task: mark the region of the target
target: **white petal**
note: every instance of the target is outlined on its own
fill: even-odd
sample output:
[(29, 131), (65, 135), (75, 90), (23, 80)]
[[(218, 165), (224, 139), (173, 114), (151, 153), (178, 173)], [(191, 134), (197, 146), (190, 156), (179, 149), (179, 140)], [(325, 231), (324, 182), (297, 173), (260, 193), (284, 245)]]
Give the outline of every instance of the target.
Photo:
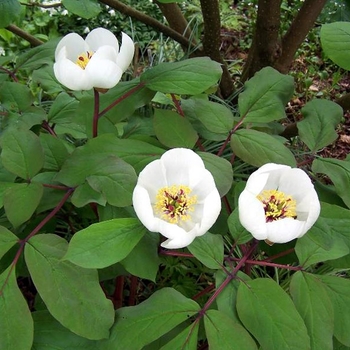
[[(163, 163), (166, 170), (166, 177), (168, 182), (168, 186), (176, 184), (190, 185), (190, 179), (194, 178), (200, 169), (205, 169), (204, 164), (201, 158), (193, 151), (189, 149), (181, 148), (175, 148), (166, 152), (162, 155), (161, 160)], [(192, 174), (193, 171), (196, 174)]]
[(321, 206), (320, 208), (320, 203), (316, 191), (315, 193), (312, 200), (311, 199), (310, 204), (309, 215), (305, 224), (305, 231), (307, 232), (314, 224), (317, 220), (320, 214)]
[(75, 91), (84, 90), (89, 90), (93, 87), (92, 83), (89, 79), (89, 77), (84, 70), (77, 65), (71, 61), (67, 59), (60, 59), (60, 61), (55, 63), (53, 69), (54, 67), (54, 72), (57, 80), (62, 84), (68, 88)]
[(168, 185), (165, 175), (165, 170), (163, 164), (160, 160), (155, 160), (148, 164), (140, 173), (138, 179), (138, 185), (143, 187), (149, 192), (150, 200), (151, 198), (151, 203), (155, 203), (155, 199), (159, 189)]
[(183, 248), (191, 244), (195, 238), (195, 236), (186, 236), (188, 237), (183, 237), (176, 239), (169, 239), (160, 244), (162, 245), (161, 246), (168, 249), (176, 249)]
[[(197, 184), (193, 184), (193, 182), (191, 178), (190, 180), (189, 187), (191, 188), (193, 192), (191, 192), (197, 196), (198, 203), (199, 202), (201, 202), (205, 200), (208, 194), (215, 190), (217, 191), (216, 185), (212, 175), (207, 169), (199, 169), (195, 172), (197, 172), (199, 176), (202, 175), (200, 179), (196, 180)], [(194, 173), (194, 169), (190, 174)]]
[(269, 175), (268, 173), (260, 174), (262, 173), (252, 173), (248, 179), (246, 185), (245, 189), (256, 196), (263, 190), (267, 182)]
[(101, 46), (110, 46), (114, 48), (117, 53), (119, 49), (119, 47), (118, 40), (114, 34), (108, 30), (103, 28), (97, 28), (93, 30), (87, 35), (87, 36), (85, 40), (86, 42), (93, 51), (97, 51)]
[(261, 202), (257, 199), (255, 195), (245, 190), (240, 194), (238, 202), (239, 214), (239, 219), (243, 227), (253, 235), (257, 240), (262, 240), (267, 238), (267, 234), (266, 219), (264, 210)]
[(220, 213), (221, 209), (221, 201), (220, 196), (216, 188), (207, 196), (205, 200), (203, 210), (202, 216), (199, 229), (195, 235), (200, 236), (206, 233), (213, 225), (216, 221)]
[(136, 185), (136, 186), (133, 192), (133, 206), (137, 216), (142, 223), (149, 231), (154, 232), (158, 232), (157, 227), (158, 229), (157, 221), (154, 215), (153, 210), (147, 190), (140, 186)]
[(66, 48), (65, 54), (67, 58), (73, 62), (77, 60), (78, 56), (85, 52), (87, 52), (89, 49), (86, 43), (82, 37), (75, 33), (70, 33), (61, 39), (61, 40), (58, 44), (55, 51), (55, 60), (57, 61), (58, 56), (62, 48)]
[(122, 32), (122, 43), (119, 54), (118, 53), (116, 64), (120, 67), (123, 72), (125, 72), (131, 63), (134, 55), (135, 49), (134, 43), (130, 37), (126, 34)]
[(304, 222), (290, 218), (286, 218), (284, 219), (278, 220), (268, 223), (267, 224), (267, 239), (274, 243), (286, 243), (292, 240), (302, 236), (306, 232), (305, 227), (305, 222)]
[[(120, 80), (122, 75), (122, 71), (120, 69), (112, 60), (100, 58), (93, 55), (85, 70), (89, 76), (92, 83), (95, 88), (104, 88), (108, 89), (114, 87)], [(113, 51), (112, 47), (104, 47), (107, 49), (104, 51)]]

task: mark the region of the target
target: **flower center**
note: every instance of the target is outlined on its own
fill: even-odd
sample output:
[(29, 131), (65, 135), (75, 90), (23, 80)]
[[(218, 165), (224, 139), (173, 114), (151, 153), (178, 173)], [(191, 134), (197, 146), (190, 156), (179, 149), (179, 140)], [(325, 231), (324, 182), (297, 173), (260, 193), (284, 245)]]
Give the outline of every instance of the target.
[(194, 210), (194, 206), (197, 201), (197, 197), (194, 195), (190, 195), (191, 191), (189, 187), (181, 185), (174, 185), (170, 187), (164, 187), (159, 190), (156, 197), (156, 202), (154, 208), (157, 214), (163, 219), (173, 224), (177, 224), (181, 221), (185, 221), (190, 219), (189, 213)]
[(286, 218), (292, 218), (297, 219), (296, 208), (296, 201), (292, 199), (291, 195), (287, 195), (283, 192), (276, 190), (263, 190), (257, 197), (263, 204), (266, 218), (266, 222), (270, 222), (281, 219)]
[(81, 67), (83, 69), (85, 69), (92, 56), (93, 56), (94, 52), (90, 51), (85, 52), (80, 54), (77, 59), (75, 63)]

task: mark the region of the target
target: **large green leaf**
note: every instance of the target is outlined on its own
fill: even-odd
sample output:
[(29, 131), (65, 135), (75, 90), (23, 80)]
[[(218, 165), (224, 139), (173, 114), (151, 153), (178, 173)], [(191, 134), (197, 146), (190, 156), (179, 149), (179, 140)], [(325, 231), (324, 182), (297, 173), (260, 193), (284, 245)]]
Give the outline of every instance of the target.
[(30, 219), (33, 214), (37, 208), (39, 204), (43, 194), (43, 188), (42, 184), (36, 183), (31, 183), (27, 184), (26, 183), (22, 184), (16, 184), (10, 188), (5, 191), (3, 200), (5, 212), (8, 219), (14, 227), (18, 227), (23, 223)]
[(219, 134), (228, 134), (233, 127), (234, 119), (231, 110), (223, 105), (215, 102), (209, 101), (205, 99), (199, 98), (192, 98), (181, 101), (181, 105), (183, 109), (185, 116), (191, 119), (195, 120), (199, 120), (205, 127), (208, 131)]
[(187, 248), (196, 258), (206, 266), (213, 269), (219, 269), (222, 267), (224, 255), (224, 250), (223, 239), (221, 235), (216, 235), (208, 232), (202, 236), (197, 237)]
[(319, 219), (306, 235), (298, 239), (295, 248), (296, 253), (300, 262), (304, 266), (309, 266), (315, 263), (339, 258), (346, 255), (350, 252), (350, 234), (348, 228), (350, 224), (350, 211), (340, 207), (326, 203), (321, 203), (321, 211)]
[(215, 84), (220, 78), (222, 71), (220, 64), (211, 60), (207, 57), (201, 57), (199, 58), (188, 59), (178, 62), (166, 63), (162, 63), (148, 70), (141, 75), (141, 81), (146, 83), (146, 85), (149, 89), (165, 93), (186, 94), (195, 95), (203, 92)]
[(28, 180), (35, 176), (41, 169), (44, 163), (44, 153), (39, 140), (38, 136), (31, 131), (27, 130), (18, 130), (13, 129), (7, 130), (2, 139), (2, 151), (1, 156), (4, 167), (9, 171), (24, 179)]
[(83, 18), (88, 19), (95, 17), (101, 12), (101, 8), (100, 5), (97, 0), (62, 0), (63, 5), (66, 9), (74, 14)]
[[(37, 83), (45, 92), (46, 93), (50, 95), (55, 95), (58, 93), (62, 92), (62, 86), (57, 80), (55, 76), (52, 63), (48, 64), (50, 65), (46, 65), (40, 68), (33, 71), (32, 76), (33, 81)], [(56, 100), (54, 100), (55, 104)]]
[(15, 268), (12, 265), (0, 275), (0, 326), (0, 350), (12, 350), (17, 349), (26, 350), (30, 350), (33, 342), (33, 321), (26, 301), (17, 285)]
[(198, 322), (192, 324), (186, 328), (170, 341), (165, 345), (160, 348), (160, 350), (172, 350), (176, 349), (187, 350), (196, 350), (198, 346), (197, 340), (198, 336), (199, 323)]
[(346, 70), (350, 70), (350, 54), (348, 50), (350, 43), (350, 22), (335, 22), (333, 23), (323, 24), (320, 33), (321, 43), (324, 53), (335, 63)]
[(217, 156), (213, 154), (205, 152), (198, 152), (198, 154), (202, 159), (204, 163), (206, 168), (210, 171), (214, 178), (215, 184), (218, 190), (221, 197), (227, 194), (231, 188), (233, 180), (233, 171), (231, 163), (225, 159)]
[(345, 160), (341, 160), (330, 158), (316, 158), (312, 164), (312, 169), (315, 173), (319, 173), (326, 174), (332, 181), (335, 187), (336, 192), (342, 199), (346, 205), (350, 208), (350, 193), (349, 189), (350, 177), (350, 155)]
[(315, 276), (308, 273), (304, 273), (299, 271), (292, 276), (290, 287), (290, 292), (296, 307), (306, 325), (310, 337), (311, 349), (324, 350), (333, 350), (333, 332), (334, 320), (333, 307), (324, 284)]
[(300, 138), (308, 147), (311, 151), (315, 152), (332, 143), (338, 136), (335, 129), (340, 122), (343, 115), (343, 109), (336, 103), (328, 100), (320, 99), (314, 99), (309, 102), (303, 107), (301, 111), (304, 118), (303, 120), (297, 123)]
[(282, 144), (279, 140), (268, 134), (251, 129), (239, 129), (231, 136), (231, 148), (236, 155), (244, 161), (252, 165), (259, 167), (267, 163), (285, 164), (294, 167), (297, 165), (294, 156), (288, 148)]
[(237, 297), (237, 311), (240, 319), (249, 332), (257, 339), (263, 349), (278, 350), (284, 349), (293, 350), (310, 350), (310, 341), (305, 324), (290, 298), (285, 292), (277, 283), (270, 279), (263, 278), (259, 278), (248, 282), (242, 282), (239, 287)]
[(130, 273), (135, 276), (155, 282), (158, 271), (160, 260), (158, 254), (159, 239), (159, 235), (151, 232), (146, 232), (145, 234), (128, 255), (120, 262), (123, 267)]
[(170, 288), (164, 288), (157, 291), (148, 299), (137, 306), (129, 307), (122, 307), (116, 311), (116, 321), (111, 330), (109, 339), (99, 342), (97, 348), (106, 350), (125, 349), (140, 350), (146, 345), (157, 339), (171, 330), (176, 326), (183, 322), (198, 312), (200, 308), (198, 304), (194, 301), (185, 297), (174, 289)]
[(177, 113), (173, 111), (162, 109), (155, 109), (154, 114), (153, 122), (154, 128), (155, 133), (159, 141), (166, 146), (170, 148), (182, 147), (187, 148), (193, 148), (198, 138), (198, 135), (188, 120)]
[(21, 8), (20, 4), (18, 0), (2, 0), (0, 3), (0, 28), (4, 28), (6, 27), (14, 21), (20, 14)]
[(37, 311), (32, 314), (34, 322), (34, 335), (33, 350), (71, 350), (96, 350), (95, 341), (89, 340), (75, 334), (63, 326), (56, 320), (52, 316), (47, 310), (43, 311)]
[(223, 312), (216, 310), (209, 310), (205, 313), (204, 320), (205, 329), (210, 349), (213, 350), (252, 350), (258, 350), (257, 346), (255, 342), (248, 332), (238, 323), (228, 316)]
[(39, 294), (50, 312), (62, 325), (78, 335), (88, 339), (100, 339), (109, 337), (109, 328), (113, 325), (114, 315), (113, 306), (110, 300), (106, 298), (99, 284), (97, 271), (92, 269), (85, 269), (75, 265), (68, 261), (61, 261), (68, 248), (68, 244), (64, 239), (52, 234), (43, 234), (32, 237), (25, 246), (25, 260), (32, 279)]
[(343, 278), (332, 276), (325, 276), (321, 275), (323, 276), (319, 276), (322, 282), (326, 285), (328, 294), (333, 305), (334, 313), (334, 336), (342, 343), (347, 346), (350, 346), (350, 320), (349, 316), (350, 312), (350, 296), (349, 292), (350, 288), (350, 280)]
[(283, 75), (276, 70), (270, 67), (265, 67), (257, 73), (249, 80), (245, 84), (245, 90), (239, 95), (238, 104), (241, 117), (244, 117), (244, 123), (253, 123), (251, 122), (265, 123), (286, 118), (285, 109), (285, 105), (292, 97), (294, 90), (294, 84), (292, 76)]
[(15, 82), (9, 82), (7, 81), (1, 84), (0, 95), (0, 100), (4, 106), (8, 109), (13, 110), (17, 110), (21, 112), (25, 111), (27, 109), (31, 106), (34, 99), (32, 94), (29, 88), (25, 85)]
[(229, 231), (236, 244), (242, 244), (246, 243), (252, 239), (252, 237), (251, 233), (246, 230), (241, 224), (239, 218), (239, 212), (237, 207), (230, 215), (228, 219), (228, 225)]
[[(19, 241), (18, 237), (6, 228), (2, 226), (0, 226), (0, 259)], [(1, 290), (1, 285), (0, 288)]]
[(94, 224), (74, 234), (70, 242), (67, 253), (64, 258), (79, 266), (87, 268), (104, 268), (122, 260), (128, 255), (145, 234), (146, 230), (139, 220), (134, 218), (114, 219)]
[[(70, 96), (67, 93), (63, 92), (57, 96), (52, 105), (49, 111), (48, 116), (48, 120), (56, 124), (66, 123), (70, 122), (74, 120), (76, 115), (76, 110), (78, 106), (79, 102), (74, 98)], [(91, 113), (91, 108), (90, 111)]]

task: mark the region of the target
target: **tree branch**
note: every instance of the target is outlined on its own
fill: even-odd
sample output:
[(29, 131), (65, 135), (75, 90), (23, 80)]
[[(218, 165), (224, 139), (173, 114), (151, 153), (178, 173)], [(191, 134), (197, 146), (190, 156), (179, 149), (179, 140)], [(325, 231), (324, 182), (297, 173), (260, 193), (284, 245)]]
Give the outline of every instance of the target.
[(161, 32), (167, 36), (173, 39), (183, 46), (188, 49), (194, 49), (194, 45), (185, 37), (169, 27), (164, 25), (150, 16), (148, 16), (141, 12), (136, 10), (131, 7), (124, 4), (118, 0), (99, 0), (100, 2), (105, 4), (115, 9), (124, 14), (136, 19), (145, 24)]
[(321, 12), (327, 0), (305, 0), (293, 21), (289, 29), (282, 39), (282, 53), (276, 62), (275, 61), (274, 67), (282, 73), (287, 73), (294, 59), (295, 54), (297, 50), (305, 39), (305, 38), (314, 25), (317, 18)]
[(32, 46), (39, 46), (43, 44), (44, 42), (40, 40), (35, 37), (24, 31), (18, 27), (12, 24), (4, 28), (16, 35), (24, 39), (29, 42)]
[(220, 18), (220, 13), (218, 0), (200, 0), (204, 24), (204, 30), (203, 45), (204, 53), (212, 59), (222, 64), (223, 72), (220, 84), (220, 92), (224, 98), (228, 98), (234, 91), (233, 81), (232, 80), (226, 64), (221, 56), (220, 51), (220, 31), (221, 27)]

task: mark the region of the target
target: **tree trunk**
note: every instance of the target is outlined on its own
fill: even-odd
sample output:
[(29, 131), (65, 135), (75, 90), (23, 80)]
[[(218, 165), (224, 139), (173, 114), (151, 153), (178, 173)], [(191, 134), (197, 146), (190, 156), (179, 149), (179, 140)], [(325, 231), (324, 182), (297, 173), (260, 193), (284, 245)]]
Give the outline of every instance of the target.
[(255, 31), (252, 44), (249, 53), (242, 75), (241, 80), (245, 81), (252, 77), (259, 70), (267, 66), (272, 66), (281, 53), (281, 47), (279, 38), (280, 20), (280, 12), (281, 0), (258, 0), (258, 11)]
[(220, 53), (220, 44), (221, 46), (220, 33), (221, 27), (219, 5), (218, 0), (200, 0), (204, 24), (204, 29), (203, 46), (204, 54), (208, 56), (212, 59), (222, 64), (223, 73), (220, 84), (220, 93), (223, 98), (227, 98), (233, 94), (234, 90), (233, 82), (232, 80), (226, 64), (223, 59)]
[(321, 12), (327, 1), (328, 0), (305, 0), (293, 21), (289, 29), (282, 39), (282, 53), (276, 61), (273, 67), (285, 74), (289, 72), (291, 64), (292, 64), (297, 50), (305, 39), (310, 30), (312, 29), (317, 18)]

